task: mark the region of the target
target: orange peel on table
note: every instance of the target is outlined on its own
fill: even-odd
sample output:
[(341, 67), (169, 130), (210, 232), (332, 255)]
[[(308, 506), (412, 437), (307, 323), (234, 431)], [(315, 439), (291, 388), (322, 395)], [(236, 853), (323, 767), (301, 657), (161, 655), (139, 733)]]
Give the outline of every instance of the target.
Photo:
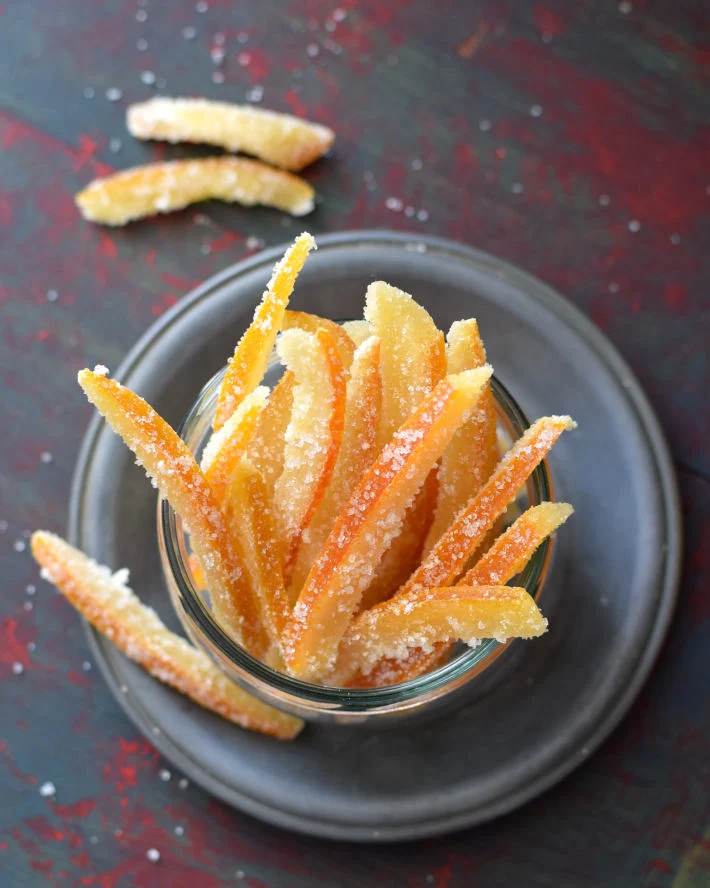
[(290, 420), (285, 435), (283, 470), (275, 483), (273, 501), (284, 549), (284, 574), (289, 580), (303, 534), (325, 494), (332, 477), (340, 449), (345, 420), (347, 375), (332, 337), (326, 329), (320, 328), (313, 334), (297, 329), (286, 330), (277, 341), (277, 351), (283, 363), (295, 374), (295, 383)]
[(272, 207), (296, 216), (306, 215), (315, 208), (315, 193), (311, 185), (299, 177), (251, 159), (222, 156), (171, 161), (134, 167), (93, 181), (75, 196), (75, 201), (85, 220), (111, 226), (122, 226), (132, 221), (162, 213), (170, 213), (207, 199), (216, 199), (249, 207), (257, 205)]
[(283, 639), (283, 653), (287, 668), (294, 676), (307, 680), (318, 680), (326, 677), (336, 658), (338, 646), (365, 589), (372, 578), (374, 567), (398, 531), (407, 508), (456, 430), (470, 413), (492, 371), (486, 367), (445, 378), (423, 401), (361, 478), (349, 501), (339, 515), (327, 540), (308, 576), (293, 611)]
[(193, 647), (188, 641), (168, 630), (153, 610), (142, 604), (121, 576), (100, 565), (51, 532), (38, 531), (33, 534), (31, 542), (33, 555), (42, 568), (43, 577), (57, 586), (70, 603), (99, 631), (112, 641), (125, 655), (142, 666), (157, 679), (181, 692), (203, 707), (240, 726), (286, 740), (295, 738), (304, 726), (302, 721), (273, 708), (249, 694), (227, 678), (212, 662), (205, 653)]
[(228, 526), (234, 538), (239, 543), (240, 553), (260, 605), (260, 619), (270, 638), (275, 651), (279, 652), (281, 638), (291, 607), (285, 590), (282, 569), (282, 554), (279, 547), (274, 513), (267, 490), (261, 475), (247, 459), (242, 459), (231, 474), (224, 501), (224, 509)]
[(380, 343), (378, 337), (370, 336), (355, 352), (346, 389), (345, 411), (342, 441), (330, 482), (319, 505), (303, 533), (291, 579), (291, 596), (294, 602), (336, 519), (362, 475), (377, 456), (377, 441), (381, 404), (381, 378), (379, 368)]
[(257, 387), (261, 382), (278, 334), (283, 326), (285, 312), (297, 278), (311, 250), (315, 248), (315, 241), (311, 235), (303, 232), (294, 242), (275, 266), (270, 280), (254, 315), (253, 321), (239, 341), (230, 360), (220, 388), (216, 413), (213, 425), (216, 431), (226, 422), (243, 398)]
[(471, 645), (489, 637), (504, 641), (511, 637), (526, 638), (539, 636), (547, 629), (547, 623), (531, 596), (522, 588), (495, 585), (491, 586), (460, 586), (418, 590), (400, 598), (384, 602), (361, 614), (351, 625), (343, 637), (332, 679), (344, 685), (358, 672), (365, 675), (383, 659), (406, 659), (411, 649), (431, 651), (435, 645), (459, 640)]
[(190, 534), (191, 545), (198, 558), (211, 594), (216, 616), (237, 641), (258, 657), (265, 656), (269, 648), (268, 637), (259, 622), (257, 602), (227, 529), (222, 513), (207, 481), (187, 446), (172, 428), (139, 396), (117, 382), (105, 376), (106, 368), (97, 368), (100, 372), (83, 369), (78, 375), (79, 382), (89, 400), (136, 455), (137, 459), (183, 521)]
[(323, 155), (333, 145), (335, 134), (330, 128), (287, 114), (275, 112), (249, 105), (239, 105), (203, 99), (156, 97), (147, 101), (129, 106), (127, 113), (127, 127), (135, 138), (163, 140), (175, 143), (182, 142), (204, 143), (218, 146), (232, 152), (245, 152), (284, 169), (298, 171)]
[[(428, 552), (451, 524), (458, 513), (489, 478), (499, 459), (496, 416), (493, 395), (488, 384), (471, 417), (458, 431), (442, 455), (437, 474), (438, 484), (438, 493), (434, 517), (424, 547), (424, 553)], [(482, 366), (486, 363), (486, 354), (476, 321), (472, 319), (453, 323), (447, 337), (447, 372), (454, 373)]]

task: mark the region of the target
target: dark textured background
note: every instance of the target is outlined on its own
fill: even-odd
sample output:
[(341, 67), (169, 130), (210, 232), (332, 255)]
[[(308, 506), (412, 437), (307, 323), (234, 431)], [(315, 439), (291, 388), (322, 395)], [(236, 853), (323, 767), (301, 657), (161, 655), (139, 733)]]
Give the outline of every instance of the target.
[[(0, 0), (0, 380), (2, 395), (0, 462), (0, 886), (209, 887), (236, 884), (273, 888), (329, 888), (333, 886), (667, 886), (697, 888), (710, 884), (708, 695), (710, 491), (710, 294), (710, 10), (704, 2), (487, 2), (256, 0), (164, 3), (129, 0)], [(307, 172), (323, 200), (307, 224), (313, 233), (376, 226), (447, 235), (514, 261), (561, 290), (605, 331), (639, 375), (666, 429), (678, 468), (687, 536), (684, 578), (675, 622), (656, 669), (632, 712), (599, 753), (563, 784), (523, 809), (488, 826), (410, 846), (351, 847), (292, 836), (231, 811), (180, 779), (126, 720), (90, 663), (81, 625), (67, 605), (38, 580), (25, 546), (32, 527), (63, 531), (73, 461), (90, 412), (75, 382), (75, 370), (101, 361), (113, 368), (148, 325), (199, 281), (257, 248), (293, 237), (304, 225), (271, 211), (211, 205), (111, 232), (81, 222), (71, 195), (96, 175), (143, 161), (190, 152), (131, 141), (124, 127), (125, 104), (158, 92), (241, 100), (260, 96), (263, 104), (329, 123), (339, 133), (335, 154)], [(225, 61), (218, 69), (210, 56), (218, 31), (225, 35)], [(56, 784), (55, 798), (39, 794), (45, 780)], [(158, 87), (141, 82), (144, 70), (156, 74)], [(163, 855), (156, 865), (144, 856), (152, 846)], [(122, 90), (120, 101), (106, 100), (110, 88)]]

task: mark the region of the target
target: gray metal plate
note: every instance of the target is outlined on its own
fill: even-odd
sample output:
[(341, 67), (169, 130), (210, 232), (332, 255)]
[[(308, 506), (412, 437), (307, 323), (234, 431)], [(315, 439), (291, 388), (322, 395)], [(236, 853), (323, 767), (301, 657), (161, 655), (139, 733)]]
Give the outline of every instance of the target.
[[(530, 416), (571, 412), (580, 426), (557, 443), (550, 462), (557, 498), (573, 501), (577, 512), (557, 538), (554, 564), (542, 601), (551, 629), (542, 639), (518, 644), (516, 668), (459, 712), (427, 724), (375, 731), (311, 725), (293, 744), (283, 744), (231, 726), (150, 678), (89, 627), (91, 644), (110, 687), (126, 712), (161, 752), (194, 781), (232, 805), (275, 824), (316, 835), (358, 841), (408, 839), (438, 834), (491, 819), (516, 807), (559, 781), (601, 743), (628, 709), (649, 673), (671, 618), (679, 571), (680, 519), (672, 465), (659, 425), (631, 372), (602, 334), (568, 302), (537, 280), (502, 261), (452, 242), (381, 232), (358, 232), (322, 237), (297, 284), (292, 306), (334, 318), (361, 316), (365, 286), (380, 277), (413, 293), (444, 329), (455, 319), (477, 316), (495, 372)], [(115, 375), (155, 406), (171, 422), (178, 425), (205, 381), (222, 365), (248, 323), (281, 248), (261, 253), (207, 281), (154, 325), (129, 354)], [(74, 479), (69, 532), (73, 542), (110, 567), (129, 566), (135, 591), (173, 628), (179, 629), (162, 580), (156, 542), (155, 492), (118, 438), (95, 418), (87, 432)]]

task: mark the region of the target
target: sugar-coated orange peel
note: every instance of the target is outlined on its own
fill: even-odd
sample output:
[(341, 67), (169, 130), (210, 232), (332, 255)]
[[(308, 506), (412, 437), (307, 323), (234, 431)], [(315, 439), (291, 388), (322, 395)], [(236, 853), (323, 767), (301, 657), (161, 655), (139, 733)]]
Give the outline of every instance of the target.
[(232, 152), (240, 151), (257, 156), (270, 163), (288, 170), (299, 170), (316, 160), (332, 146), (335, 136), (332, 130), (322, 125), (309, 122), (291, 115), (271, 111), (250, 105), (239, 105), (203, 99), (156, 97), (145, 102), (132, 105), (127, 109), (127, 127), (135, 138), (163, 140), (175, 143), (182, 142), (204, 143), (218, 146)]
[(93, 181), (74, 197), (85, 220), (112, 226), (122, 226), (132, 221), (161, 213), (170, 213), (204, 200), (215, 199), (247, 206), (261, 205), (276, 208), (297, 217), (313, 211), (315, 194), (311, 185), (299, 177), (251, 159), (222, 156), (149, 164), (132, 168)]
[(384, 445), (412, 414), (422, 400), (446, 374), (444, 336), (437, 328), (428, 312), (407, 293), (382, 281), (377, 281), (369, 285), (366, 293), (365, 318), (381, 342), (381, 369), (383, 384), (383, 397), (380, 442)]
[(326, 329), (331, 336), (345, 368), (349, 369), (352, 363), (356, 346), (354, 342), (341, 325), (333, 321), (302, 311), (286, 310), (282, 330), (298, 329), (311, 333), (316, 333), (318, 329)]
[[(467, 586), (506, 584), (522, 571), (540, 544), (563, 524), (573, 512), (572, 506), (566, 503), (544, 502), (527, 510), (500, 536), (493, 543), (471, 570), (466, 573), (458, 585)], [(406, 657), (394, 660), (384, 656), (367, 675), (359, 673), (350, 681), (361, 687), (373, 687), (399, 683), (413, 679), (430, 670), (450, 655), (450, 646), (442, 643), (437, 643), (429, 650), (413, 649)]]
[(303, 534), (324, 496), (333, 474), (342, 441), (345, 415), (347, 375), (332, 336), (325, 328), (320, 328), (313, 334), (297, 329), (286, 330), (278, 340), (277, 351), (282, 361), (294, 374), (296, 382), (290, 419), (285, 435), (283, 471), (274, 485), (274, 506), (283, 541), (285, 575), (289, 579)]
[(279, 651), (282, 636), (291, 607), (285, 591), (282, 569), (282, 555), (276, 530), (276, 522), (267, 489), (259, 472), (245, 457), (237, 465), (231, 475), (225, 497), (225, 510), (228, 526), (234, 539), (238, 541), (241, 556), (260, 605), (260, 618), (270, 638), (275, 652)]
[(548, 416), (538, 420), (515, 443), (502, 459), (484, 486), (458, 514), (453, 522), (397, 595), (403, 595), (421, 588), (450, 585), (456, 581), (496, 520), (513, 500), (518, 491), (564, 431), (574, 428), (575, 424), (569, 416)]
[(276, 481), (283, 471), (285, 436), (290, 419), (293, 402), (293, 391), (295, 384), (295, 375), (290, 371), (286, 371), (273, 389), (257, 421), (255, 432), (247, 449), (248, 458), (261, 474), (271, 499)]
[[(470, 418), (457, 432), (442, 456), (437, 474), (438, 494), (434, 517), (423, 551), (428, 552), (451, 524), (457, 514), (489, 478), (499, 459), (495, 407), (492, 393), (488, 385)], [(486, 355), (476, 320), (457, 321), (451, 326), (447, 338), (447, 372), (455, 373), (481, 366), (486, 363)]]
[(309, 233), (302, 233), (294, 242), (274, 268), (270, 281), (255, 312), (253, 321), (240, 340), (229, 363), (219, 391), (217, 410), (213, 428), (218, 429), (227, 421), (243, 398), (260, 384), (262, 379), (277, 336), (282, 327), (286, 309), (298, 275), (304, 264), (310, 251), (315, 248), (315, 241)]
[(36, 531), (31, 541), (33, 555), (42, 568), (42, 575), (60, 590), (67, 599), (94, 627), (108, 638), (128, 657), (141, 665), (156, 678), (181, 692), (203, 707), (238, 725), (286, 740), (294, 739), (304, 724), (298, 719), (274, 709), (246, 692), (226, 677), (203, 652), (191, 646), (186, 640), (167, 629), (153, 610), (142, 604), (121, 576), (98, 564), (54, 534), (44, 531)]
[(226, 488), (233, 472), (240, 461), (245, 455), (258, 427), (260, 417), (266, 405), (269, 391), (265, 386), (258, 386), (255, 390), (247, 395), (222, 427), (212, 434), (203, 452), (200, 465), (218, 503), (222, 504)]
[(521, 572), (542, 542), (559, 528), (575, 511), (569, 503), (544, 502), (527, 510), (502, 534), (493, 543), (477, 562), (464, 576), (461, 581), (461, 585), (471, 585), (504, 584)]
[(377, 337), (371, 336), (356, 350), (351, 366), (350, 378), (347, 383), (343, 432), (340, 448), (330, 482), (302, 537), (291, 579), (292, 598), (294, 602), (336, 519), (362, 475), (377, 456), (377, 441), (381, 404), (381, 378), (379, 368), (380, 343)]
[(316, 680), (324, 678), (334, 663), (340, 641), (374, 572), (374, 567), (399, 529), (406, 509), (455, 431), (468, 416), (492, 370), (486, 367), (445, 378), (421, 403), (362, 477), (345, 508), (340, 513), (327, 540), (307, 578), (284, 634), (283, 653), (287, 669), (301, 679)]
[(503, 642), (511, 637), (528, 638), (539, 636), (546, 630), (547, 623), (531, 596), (523, 588), (496, 585), (492, 586), (461, 586), (418, 590), (403, 597), (384, 602), (362, 613), (350, 626), (342, 640), (332, 680), (343, 685), (358, 671), (365, 676), (384, 656), (395, 660), (407, 658), (411, 649), (430, 651), (434, 645), (458, 639), (470, 645), (491, 637)]
[(117, 382), (106, 377), (104, 367), (98, 373), (84, 368), (78, 375), (79, 383), (89, 399), (129, 447), (189, 530), (192, 548), (198, 557), (214, 602), (215, 613), (237, 641), (242, 644), (256, 656), (264, 656), (268, 649), (268, 638), (258, 619), (258, 608), (243, 568), (225, 524), (224, 518), (207, 481), (187, 446), (172, 428), (140, 397)]
[(354, 320), (343, 322), (341, 326), (344, 331), (352, 341), (357, 348), (360, 345), (373, 334), (372, 328), (368, 322), (364, 320)]

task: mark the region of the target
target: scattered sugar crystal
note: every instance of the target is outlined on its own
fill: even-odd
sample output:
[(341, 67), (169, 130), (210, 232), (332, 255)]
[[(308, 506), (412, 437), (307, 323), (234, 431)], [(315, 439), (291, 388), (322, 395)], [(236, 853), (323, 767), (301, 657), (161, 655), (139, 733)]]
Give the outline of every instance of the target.
[(411, 162), (411, 168), (416, 171), (419, 171), (423, 169), (423, 161), (419, 158), (414, 158)]
[(511, 187), (511, 191), (516, 194), (519, 194), (523, 192), (524, 188), (523, 184), (519, 182), (514, 182)]
[(247, 43), (249, 39), (248, 34), (244, 31), (240, 31), (237, 35), (237, 42), (242, 45)]
[(150, 86), (155, 85), (157, 78), (154, 72), (149, 70), (145, 70), (140, 73), (140, 79), (143, 84)]
[(138, 9), (135, 15), (136, 20), (141, 23), (146, 21), (148, 17), (147, 11), (143, 9)]
[(385, 206), (390, 210), (394, 212), (401, 212), (403, 208), (403, 202), (399, 198), (393, 197), (388, 197), (385, 201)]
[(243, 880), (246, 876), (246, 874), (244, 870), (238, 869), (235, 873), (236, 878), (239, 880)]
[(148, 41), (143, 37), (137, 39), (136, 43), (136, 47), (138, 51), (143, 52), (148, 49)]
[(17, 552), (23, 552), (26, 548), (26, 544), (24, 540), (18, 538), (13, 544), (13, 549)]
[(53, 458), (51, 452), (47, 451), (43, 451), (40, 455), (40, 461), (45, 464), (51, 463)]
[(161, 77), (157, 79), (156, 83), (156, 87), (159, 89), (163, 89), (166, 87), (167, 83), (166, 79), (162, 77)]
[(123, 95), (122, 90), (116, 87), (111, 87), (106, 90), (105, 95), (108, 101), (113, 102), (119, 101)]
[(197, 32), (195, 26), (187, 26), (183, 28), (182, 33), (183, 38), (187, 40), (193, 40), (196, 36)]
[(208, 255), (211, 253), (212, 249), (210, 245), (211, 244), (205, 243), (203, 244), (202, 244), (200, 248), (200, 252), (204, 255)]
[(491, 131), (492, 126), (491, 120), (486, 119), (482, 119), (479, 123), (479, 130), (483, 132)]
[(188, 779), (183, 777), (178, 782), (178, 786), (181, 790), (185, 790), (189, 787), (189, 783)]
[(681, 236), (677, 233), (674, 233), (670, 235), (669, 239), (671, 244), (676, 245), (680, 244), (681, 240)]
[(56, 794), (56, 787), (51, 781), (47, 781), (40, 786), (39, 790), (39, 794), (43, 797), (48, 797), (52, 796)]
[(257, 103), (261, 101), (264, 93), (264, 89), (262, 85), (257, 84), (248, 91), (247, 90), (246, 97), (247, 101)]
[(95, 95), (95, 89), (89, 86), (83, 89), (83, 96), (87, 99), (92, 99)]
[(252, 250), (261, 249), (264, 245), (264, 241), (258, 237), (252, 236), (248, 236), (246, 240), (246, 245), (247, 249)]
[(103, 376), (107, 376), (109, 372), (108, 368), (104, 365), (100, 364), (96, 364), (93, 371), (96, 375)]
[(11, 668), (13, 674), (17, 675), (21, 675), (24, 671), (24, 667), (22, 663), (17, 661), (13, 663)]
[(336, 22), (340, 22), (344, 20), (347, 14), (345, 10), (341, 8), (337, 8), (332, 12), (332, 17)]
[(611, 201), (610, 195), (606, 194), (601, 194), (598, 199), (599, 206), (605, 207), (609, 205)]
[(184, 827), (181, 825), (176, 825), (174, 829), (174, 834), (179, 837), (183, 836), (185, 831)]
[(121, 685), (120, 688), (120, 692), (125, 695), (126, 694), (127, 694), (129, 689), (128, 688), (126, 685)]
[(89, 839), (90, 844), (94, 845), (98, 844), (99, 840), (97, 836), (91, 836)]
[(220, 85), (225, 82), (225, 74), (221, 71), (213, 71), (211, 77), (213, 83)]
[(83, 671), (87, 672), (91, 670), (92, 667), (90, 662), (88, 661), (83, 661), (82, 663), (82, 667)]
[(611, 282), (608, 288), (609, 292), (613, 293), (617, 293), (620, 289), (620, 285), (616, 282)]
[(120, 138), (114, 137), (109, 140), (109, 150), (113, 153), (117, 153), (121, 150), (122, 146), (122, 142)]
[(225, 56), (225, 50), (218, 46), (211, 49), (210, 53), (211, 59), (214, 64), (218, 66), (223, 64)]
[(422, 209), (417, 212), (417, 219), (422, 222), (426, 222), (429, 218), (429, 213), (426, 209)]
[(399, 62), (399, 58), (396, 54), (392, 54), (388, 56), (386, 60), (388, 65), (392, 66), (396, 66)]
[(7, 531), (8, 527), (8, 523), (5, 519), (1, 519), (3, 520), (0, 520), (0, 533), (4, 533)]
[(23, 609), (27, 612), (29, 612), (33, 610), (34, 606), (32, 602), (28, 601), (25, 601), (23, 605)]
[(36, 648), (36, 643), (34, 642), (28, 642), (27, 647), (28, 652), (33, 652)]
[(415, 214), (415, 208), (412, 206), (406, 206), (404, 210), (404, 214), (405, 216), (410, 218), (414, 216)]
[(629, 230), (634, 233), (639, 231), (641, 227), (641, 223), (635, 219), (629, 220), (628, 226)]
[(633, 9), (632, 3), (628, 0), (623, 0), (619, 4), (619, 10), (622, 14), (626, 15), (631, 13)]
[(154, 736), (158, 736), (161, 732), (159, 727), (158, 726), (154, 726), (151, 730), (151, 732)]
[(335, 22), (334, 22), (330, 20), (325, 23), (325, 30), (329, 32), (334, 32), (336, 27)]
[(310, 43), (306, 48), (306, 52), (309, 57), (313, 58), (318, 56), (320, 50), (318, 45), (315, 43)]
[(160, 861), (161, 856), (159, 851), (155, 848), (151, 848), (146, 851), (146, 856), (149, 861), (153, 863)]
[(164, 782), (168, 782), (171, 778), (171, 774), (169, 770), (165, 769), (161, 769), (159, 772), (159, 778)]
[(213, 39), (215, 44), (219, 46), (224, 46), (226, 42), (226, 35), (222, 32), (216, 32)]
[(209, 8), (209, 4), (204, 0), (197, 0), (199, 1), (195, 4), (195, 8), (198, 13), (206, 13)]
[(33, 584), (28, 584), (25, 588), (25, 590), (26, 594), (31, 596), (35, 594), (36, 592), (36, 586)]
[(529, 111), (530, 115), (536, 118), (540, 117), (543, 112), (542, 106), (538, 104), (535, 104), (530, 107)]
[(46, 293), (45, 297), (47, 302), (53, 302), (57, 301), (58, 297), (58, 291), (55, 289), (49, 289)]

